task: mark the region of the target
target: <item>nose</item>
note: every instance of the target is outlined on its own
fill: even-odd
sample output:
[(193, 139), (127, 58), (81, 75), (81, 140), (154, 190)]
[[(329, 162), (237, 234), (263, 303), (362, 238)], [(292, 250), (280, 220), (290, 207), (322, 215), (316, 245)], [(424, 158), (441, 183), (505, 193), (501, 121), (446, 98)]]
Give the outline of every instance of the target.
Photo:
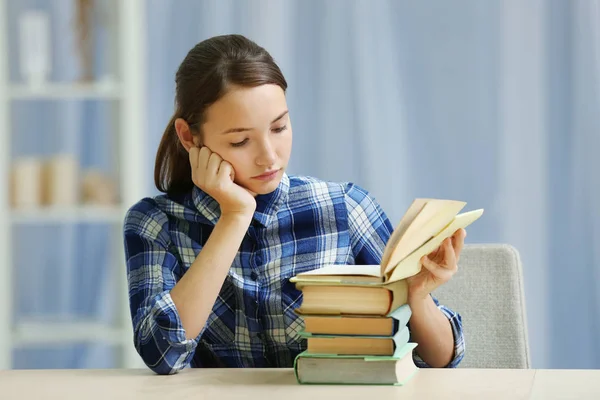
[(275, 148), (269, 139), (263, 141), (260, 145), (259, 153), (256, 161), (257, 165), (269, 167), (275, 164), (276, 160), (276, 155)]

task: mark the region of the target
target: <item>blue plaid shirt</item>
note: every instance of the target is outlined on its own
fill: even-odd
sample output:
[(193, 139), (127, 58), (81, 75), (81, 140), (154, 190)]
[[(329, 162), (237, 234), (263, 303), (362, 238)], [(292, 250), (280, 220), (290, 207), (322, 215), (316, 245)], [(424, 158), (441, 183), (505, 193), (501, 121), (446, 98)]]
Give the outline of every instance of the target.
[[(306, 342), (298, 334), (304, 322), (293, 310), (301, 304), (301, 294), (289, 280), (294, 275), (330, 264), (379, 264), (384, 247), (391, 234), (393, 227), (381, 208), (367, 192), (355, 184), (325, 182), (313, 178), (284, 175), (279, 187), (270, 194), (257, 196), (257, 209), (204, 328), (195, 339), (187, 339), (176, 308), (170, 296), (170, 291), (194, 261), (219, 218), (220, 210), (215, 200), (197, 188), (177, 198), (164, 195), (143, 199), (129, 210), (125, 218), (124, 238), (129, 289), (130, 309), (133, 325), (135, 347), (148, 367), (160, 374), (172, 374), (186, 367), (291, 367), (296, 356), (306, 348)], [(448, 367), (455, 367), (463, 357), (464, 341), (460, 315), (434, 301), (451, 322), (454, 335), (455, 355)], [(428, 367), (414, 352), (413, 357), (419, 367)]]

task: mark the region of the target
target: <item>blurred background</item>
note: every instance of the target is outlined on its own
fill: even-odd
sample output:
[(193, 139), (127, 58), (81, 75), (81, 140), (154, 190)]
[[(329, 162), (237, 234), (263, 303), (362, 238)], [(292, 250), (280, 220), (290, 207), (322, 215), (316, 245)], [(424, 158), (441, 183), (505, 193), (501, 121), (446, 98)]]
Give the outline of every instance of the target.
[(173, 111), (174, 73), (189, 49), (202, 40), (217, 34), (242, 33), (267, 49), (281, 66), (289, 85), (288, 98), (295, 136), (289, 173), (357, 183), (373, 193), (395, 225), (415, 196), (466, 199), (468, 209), (485, 208), (485, 215), (469, 229), (467, 243), (508, 243), (519, 249), (523, 263), (531, 354), (534, 368), (600, 368), (600, 157), (600, 1), (432, 0), (423, 2), (396, 0), (169, 0), (0, 0), (0, 368), (103, 368), (141, 365), (133, 349), (126, 299), (121, 224), (125, 210), (142, 197), (157, 194), (152, 181), (155, 149)]

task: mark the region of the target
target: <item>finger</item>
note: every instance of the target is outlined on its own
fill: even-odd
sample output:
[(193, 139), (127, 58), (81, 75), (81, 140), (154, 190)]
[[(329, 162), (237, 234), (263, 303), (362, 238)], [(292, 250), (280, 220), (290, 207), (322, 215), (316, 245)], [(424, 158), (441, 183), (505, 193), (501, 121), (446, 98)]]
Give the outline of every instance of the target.
[(189, 158), (192, 169), (194, 170), (198, 168), (199, 157), (200, 149), (199, 149), (195, 147), (191, 147), (189, 151)]
[(447, 269), (453, 270), (456, 269), (456, 256), (451, 238), (446, 238), (443, 243), (444, 257), (443, 266)]
[(219, 179), (231, 179), (232, 182), (234, 178), (234, 171), (232, 166), (229, 162), (225, 161), (220, 162), (220, 166), (217, 174)]
[(209, 158), (207, 166), (206, 171), (207, 176), (217, 176), (219, 171), (220, 166), (223, 160), (222, 159), (217, 153), (212, 153)]
[(435, 249), (435, 250), (428, 254), (428, 258), (429, 257), (433, 259), (435, 259), (438, 254), (438, 253), (440, 250), (440, 246), (437, 246), (439, 247)]
[[(224, 179), (229, 178), (233, 182), (234, 182), (235, 176), (235, 171), (230, 163), (224, 160), (221, 164), (220, 167), (218, 174), (219, 179)], [(241, 187), (254, 197), (256, 197), (256, 193), (244, 187)]]
[(443, 281), (448, 281), (452, 276), (452, 271), (448, 269), (441, 266), (430, 259), (426, 256), (421, 259), (422, 265), (435, 277)]
[(461, 228), (453, 235), (452, 240), (457, 263), (464, 245), (464, 240), (466, 236), (466, 232), (465, 230)]
[(209, 159), (212, 153), (208, 147), (204, 146), (200, 149), (199, 155), (198, 168), (198, 169), (204, 172), (207, 168)]

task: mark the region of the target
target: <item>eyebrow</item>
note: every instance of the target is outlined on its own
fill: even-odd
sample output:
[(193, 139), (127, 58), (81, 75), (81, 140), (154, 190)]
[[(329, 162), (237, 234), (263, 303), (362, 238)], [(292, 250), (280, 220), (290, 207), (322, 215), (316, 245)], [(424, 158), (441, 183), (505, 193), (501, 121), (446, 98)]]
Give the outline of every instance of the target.
[[(251, 128), (231, 128), (222, 132), (222, 134), (233, 133), (237, 133), (251, 130)], [(278, 121), (282, 118), (287, 114), (288, 114), (289, 110), (287, 110), (283, 112), (272, 121), (271, 124), (272, 124)]]

